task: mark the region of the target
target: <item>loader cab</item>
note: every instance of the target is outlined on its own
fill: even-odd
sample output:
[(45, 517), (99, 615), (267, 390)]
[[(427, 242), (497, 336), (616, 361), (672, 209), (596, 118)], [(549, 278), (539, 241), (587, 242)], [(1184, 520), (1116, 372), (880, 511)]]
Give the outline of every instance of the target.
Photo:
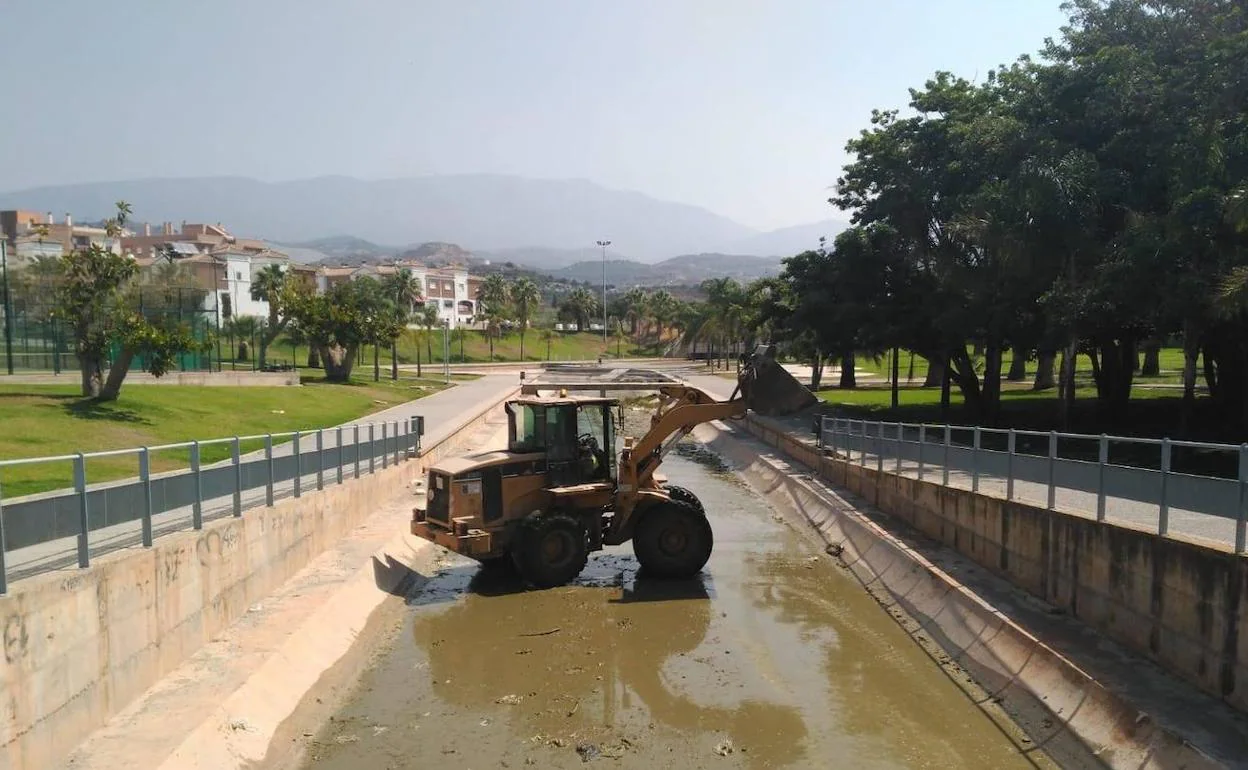
[(550, 487), (560, 487), (586, 483), (615, 481), (617, 469), (615, 438), (619, 405), (617, 401), (604, 399), (573, 399), (563, 397), (510, 402), (507, 406), (509, 417), (509, 450), (514, 453), (544, 453)]

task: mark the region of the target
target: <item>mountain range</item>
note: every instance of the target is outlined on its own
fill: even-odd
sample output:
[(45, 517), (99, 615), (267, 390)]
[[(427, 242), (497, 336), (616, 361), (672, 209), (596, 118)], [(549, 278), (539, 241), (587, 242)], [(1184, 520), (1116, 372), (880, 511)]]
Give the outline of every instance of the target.
[(570, 267), (581, 261), (602, 260), (595, 241), (610, 238), (615, 253), (648, 265), (676, 255), (714, 252), (772, 257), (787, 256), (818, 245), (819, 235), (834, 236), (845, 224), (835, 219), (764, 233), (697, 206), (659, 200), (637, 192), (613, 190), (586, 180), (559, 180), (485, 174), (465, 174), (368, 181), (338, 176), (270, 183), (239, 177), (149, 179), (52, 186), (0, 193), (0, 209), (23, 209), (53, 212), (58, 219), (67, 211), (82, 221), (109, 216), (117, 199), (129, 201), (138, 222), (221, 222), (237, 235), (263, 239), (332, 256), (375, 249), (399, 251), (403, 249), (378, 244), (415, 244), (435, 241), (459, 244), (478, 255), (548, 269)]

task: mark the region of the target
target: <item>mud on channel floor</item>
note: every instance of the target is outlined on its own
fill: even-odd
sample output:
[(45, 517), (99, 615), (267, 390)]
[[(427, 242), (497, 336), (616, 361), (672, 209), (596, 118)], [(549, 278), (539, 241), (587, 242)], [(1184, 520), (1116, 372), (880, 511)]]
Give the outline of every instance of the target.
[(762, 499), (737, 480), (714, 454), (688, 443), (664, 463), (669, 479), (696, 492), (710, 513), (716, 537), (715, 553), (700, 579), (678, 583), (641, 580), (629, 546), (596, 553), (576, 584), (548, 591), (524, 591), (507, 571), (486, 571), (457, 557), (406, 598), (405, 619), (343, 706), (308, 745), (306, 767), (322, 770), (389, 768), (581, 767), (585, 762), (627, 768), (732, 768), (827, 767), (882, 768), (1014, 768), (1050, 764), (1038, 751), (1026, 751), (967, 697), (853, 579), (783, 523)]

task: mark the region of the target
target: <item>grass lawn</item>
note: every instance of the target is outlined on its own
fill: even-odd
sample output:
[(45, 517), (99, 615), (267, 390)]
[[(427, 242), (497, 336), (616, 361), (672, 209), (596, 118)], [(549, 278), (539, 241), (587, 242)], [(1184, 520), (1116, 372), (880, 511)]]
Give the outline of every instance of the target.
[[(1183, 352), (1181, 348), (1162, 348), (1159, 354), (1160, 375), (1152, 377), (1142, 377), (1136, 374), (1136, 380), (1145, 384), (1180, 384), (1182, 380)], [(928, 371), (928, 361), (921, 356), (902, 350), (899, 356), (899, 380), (906, 383), (910, 371), (911, 357), (913, 361), (914, 380), (921, 384)], [(876, 360), (860, 355), (856, 359), (854, 368), (886, 378), (891, 375), (890, 358), (887, 354)], [(1076, 371), (1077, 379), (1091, 382), (1092, 373), (1091, 364), (1087, 356), (1081, 355), (1077, 358)], [(1007, 373), (1013, 358), (1012, 351), (1006, 350), (1002, 358), (1002, 377)], [(1035, 377), (1037, 364), (1034, 359), (1027, 362), (1027, 376), (1028, 382)], [(982, 356), (975, 360), (982, 375)]]
[[(404, 378), (392, 383), (384, 371), (381, 383), (371, 382), (371, 367), (366, 371), (358, 367), (350, 384), (326, 384), (318, 369), (303, 378), (304, 388), (135, 385), (123, 388), (119, 401), (104, 404), (82, 399), (75, 386), (0, 385), (0, 459), (56, 455), (172, 443), (190, 440), (314, 429), (342, 423), (444, 389), (441, 380)], [(72, 485), (72, 463), (64, 461), (0, 468), (0, 495), (11, 497)], [(137, 474), (137, 455), (87, 459), (88, 482), (98, 482)], [(189, 461), (189, 450), (166, 450), (152, 454), (153, 472), (185, 468)], [(202, 448), (202, 462), (214, 462), (229, 457), (229, 445), (215, 445)], [(243, 442), (243, 452), (262, 448), (263, 442)]]
[[(601, 333), (587, 332), (556, 332), (549, 345), (541, 336), (541, 330), (531, 330), (525, 334), (523, 360), (520, 355), (520, 336), (518, 332), (509, 332), (494, 340), (494, 355), (491, 360), (489, 344), (482, 331), (465, 329), (462, 333), (462, 352), (459, 333), (453, 331), (449, 336), (451, 364), (522, 361), (557, 361), (592, 360), (601, 356), (631, 358), (658, 357), (665, 346), (652, 341), (628, 338), (618, 341), (612, 336), (604, 347)], [(443, 337), (441, 331), (426, 332), (408, 329), (400, 339), (398, 347), (400, 364), (416, 364), (418, 344), (422, 363), (430, 364), (429, 352), (435, 367), (443, 362)], [(294, 362), (301, 366), (306, 363), (307, 346), (292, 346), (286, 338), (280, 336), (268, 353), (269, 360)], [(359, 353), (357, 368), (372, 368), (372, 348), (365, 346)], [(389, 347), (383, 347), (378, 353), (383, 366), (388, 366), (391, 359)], [(237, 369), (250, 369), (250, 362), (234, 362)], [(225, 340), (223, 354), (228, 357), (229, 341)]]

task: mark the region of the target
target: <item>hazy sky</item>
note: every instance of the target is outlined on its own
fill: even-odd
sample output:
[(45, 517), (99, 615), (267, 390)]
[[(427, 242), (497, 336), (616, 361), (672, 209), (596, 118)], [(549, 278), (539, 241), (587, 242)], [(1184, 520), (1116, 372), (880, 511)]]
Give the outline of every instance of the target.
[(866, 125), (871, 107), (904, 106), (907, 90), (940, 68), (970, 77), (1037, 48), (1065, 22), (1057, 0), (361, 0), (349, 3), (325, 0), (0, 0), (0, 71), (10, 85), (0, 121), (0, 191), (50, 184), (160, 176), (242, 175), (271, 181), (335, 174), (369, 178), (476, 172), (593, 180), (604, 185), (700, 205), (755, 227), (782, 227), (837, 215), (824, 201), (844, 161), (844, 141)]

